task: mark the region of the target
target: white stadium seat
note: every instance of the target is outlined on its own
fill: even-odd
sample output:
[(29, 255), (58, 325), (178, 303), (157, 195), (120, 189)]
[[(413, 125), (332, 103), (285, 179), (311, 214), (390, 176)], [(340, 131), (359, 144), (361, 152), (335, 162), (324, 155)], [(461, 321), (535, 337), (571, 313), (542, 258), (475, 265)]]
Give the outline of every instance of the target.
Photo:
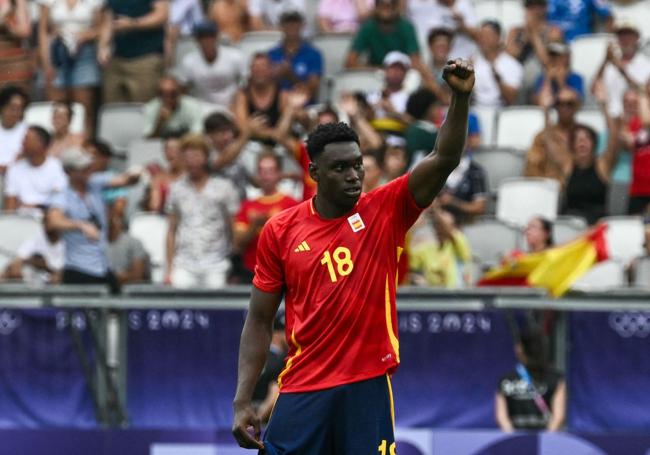
[(533, 216), (541, 216), (554, 221), (557, 217), (560, 186), (556, 180), (541, 178), (514, 178), (503, 181), (498, 189), (496, 215), (498, 219), (516, 226), (524, 227)]
[(162, 166), (163, 168), (166, 167), (166, 162), (163, 155), (163, 141), (160, 139), (142, 139), (131, 142), (127, 151), (127, 168), (137, 165), (146, 165), (150, 163), (156, 163)]
[(599, 134), (605, 133), (607, 128), (606, 121), (602, 113), (599, 109), (583, 109), (578, 111), (576, 115), (576, 119), (577, 123), (585, 124), (595, 130)]
[(162, 283), (164, 275), (166, 244), (167, 226), (167, 218), (158, 214), (141, 212), (134, 214), (130, 222), (129, 231), (132, 236), (138, 239), (142, 242), (144, 248), (150, 257), (152, 269), (152, 281), (155, 283)]
[[(25, 122), (30, 125), (35, 125), (40, 126), (51, 132), (53, 131), (52, 118), (54, 102), (33, 102), (28, 105), (25, 114)], [(73, 116), (71, 121), (70, 130), (72, 133), (79, 134), (84, 133), (85, 109), (83, 105), (79, 103), (72, 103), (73, 112)]]
[(553, 222), (553, 238), (556, 245), (564, 244), (573, 240), (585, 232), (588, 226), (584, 218), (571, 216), (560, 216)]
[(237, 45), (244, 55), (246, 66), (248, 66), (251, 58), (255, 53), (262, 52), (266, 52), (279, 43), (283, 37), (282, 32), (273, 30), (267, 31), (258, 31), (245, 33), (241, 40)]
[(497, 112), (497, 108), (488, 106), (472, 106), (471, 111), (477, 116), (481, 132), (481, 146), (488, 147), (494, 145)]
[(9, 262), (13, 259), (21, 245), (26, 241), (36, 236), (42, 228), (42, 223), (33, 217), (15, 214), (0, 213), (0, 271), (4, 269)]
[(196, 40), (193, 36), (185, 36), (179, 38), (176, 44), (173, 65), (176, 69), (180, 66), (184, 57), (189, 54), (195, 51), (199, 51), (199, 47)]
[(571, 53), (571, 69), (583, 77), (586, 88), (590, 87), (592, 80), (605, 57), (608, 44), (613, 40), (613, 35), (607, 34), (593, 34), (591, 35), (579, 36), (570, 43)]
[(522, 175), (525, 163), (524, 156), (522, 152), (513, 149), (495, 148), (482, 148), (473, 152), (472, 159), (484, 169), (487, 175), (487, 179), (490, 193), (495, 194), (501, 182), (509, 178), (518, 177)]
[(334, 76), (343, 70), (346, 57), (353, 38), (352, 34), (319, 34), (314, 37), (312, 43), (322, 54), (324, 65), (324, 75), (329, 76)]
[(601, 220), (607, 224), (606, 237), (610, 258), (621, 261), (626, 264), (639, 256), (643, 255), (643, 247), (645, 239), (645, 235), (643, 223), (643, 219), (639, 217), (619, 216), (621, 217), (606, 217)]
[(518, 243), (519, 231), (513, 227), (493, 218), (484, 218), (478, 220), (474, 223), (464, 226), (462, 229), (471, 247), (472, 254), (480, 263), (483, 267), (488, 266), (493, 266), (499, 263), (505, 255), (519, 247)]
[(531, 145), (536, 134), (540, 132), (545, 125), (543, 108), (531, 106), (511, 107), (503, 108), (497, 115), (496, 136), (495, 145), (499, 147), (509, 147), (518, 149), (527, 150)]
[(482, 0), (475, 2), (474, 6), (476, 14), (480, 21), (488, 19), (495, 19), (501, 24), (504, 34), (514, 26), (523, 26), (525, 12), (521, 0)]
[(99, 111), (98, 124), (98, 137), (108, 142), (116, 149), (122, 151), (126, 151), (131, 141), (143, 138), (143, 131), (145, 122), (143, 108), (143, 104), (137, 103), (109, 103), (102, 106)]
[(627, 2), (627, 4), (620, 4), (621, 2), (611, 2), (615, 17), (617, 21), (635, 24), (641, 35), (642, 41), (646, 39), (650, 38), (650, 31), (648, 31), (648, 25), (650, 22), (650, 2), (647, 0), (639, 0), (632, 2)]
[(648, 288), (650, 289), (650, 256), (644, 256), (646, 257), (639, 258), (636, 262), (636, 266), (634, 272), (634, 283), (636, 286)]
[(381, 89), (383, 85), (383, 72), (380, 70), (347, 70), (338, 74), (334, 81), (334, 94), (333, 98), (335, 101), (339, 99), (341, 93), (346, 92), (351, 93), (359, 91), (367, 94)]
[(625, 279), (624, 266), (619, 262), (612, 260), (607, 260), (596, 264), (572, 285), (572, 289), (583, 291), (595, 291), (604, 290), (621, 287), (625, 285)]

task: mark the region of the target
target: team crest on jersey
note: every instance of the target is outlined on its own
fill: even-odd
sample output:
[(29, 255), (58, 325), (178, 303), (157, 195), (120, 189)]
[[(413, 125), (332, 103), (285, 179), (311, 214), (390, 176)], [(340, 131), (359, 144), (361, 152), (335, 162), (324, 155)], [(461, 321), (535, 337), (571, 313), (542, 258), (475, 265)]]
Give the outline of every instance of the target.
[(365, 228), (365, 225), (362, 219), (359, 214), (360, 213), (356, 213), (349, 217), (348, 216), (348, 221), (352, 229), (355, 233)]

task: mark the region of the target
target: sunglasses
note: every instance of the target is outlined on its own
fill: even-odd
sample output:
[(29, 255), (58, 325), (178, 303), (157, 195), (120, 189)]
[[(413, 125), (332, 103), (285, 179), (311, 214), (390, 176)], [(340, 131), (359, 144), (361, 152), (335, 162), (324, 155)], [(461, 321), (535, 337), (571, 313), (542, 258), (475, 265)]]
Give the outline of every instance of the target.
[(560, 100), (556, 102), (556, 107), (576, 107), (577, 103), (576, 101), (564, 101)]

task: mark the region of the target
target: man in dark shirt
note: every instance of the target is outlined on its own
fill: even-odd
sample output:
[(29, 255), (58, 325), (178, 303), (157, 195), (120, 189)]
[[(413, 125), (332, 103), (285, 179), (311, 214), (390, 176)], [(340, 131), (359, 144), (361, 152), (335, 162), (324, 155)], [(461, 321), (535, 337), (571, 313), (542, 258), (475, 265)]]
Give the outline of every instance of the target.
[(164, 29), (169, 13), (169, 0), (107, 0), (103, 15), (99, 41), (98, 58), (101, 65), (105, 67), (103, 91), (105, 102), (146, 102), (156, 95), (157, 83), (163, 72)]

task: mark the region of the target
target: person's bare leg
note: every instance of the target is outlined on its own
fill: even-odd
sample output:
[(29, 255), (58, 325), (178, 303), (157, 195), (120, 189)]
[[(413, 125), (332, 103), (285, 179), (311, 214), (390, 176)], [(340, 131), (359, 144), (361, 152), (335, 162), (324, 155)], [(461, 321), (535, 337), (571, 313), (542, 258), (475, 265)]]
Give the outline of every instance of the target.
[(95, 115), (95, 105), (94, 87), (77, 87), (72, 90), (72, 101), (77, 102), (84, 106), (85, 112), (84, 128), (85, 136), (88, 138), (93, 137), (95, 122), (94, 123)]

